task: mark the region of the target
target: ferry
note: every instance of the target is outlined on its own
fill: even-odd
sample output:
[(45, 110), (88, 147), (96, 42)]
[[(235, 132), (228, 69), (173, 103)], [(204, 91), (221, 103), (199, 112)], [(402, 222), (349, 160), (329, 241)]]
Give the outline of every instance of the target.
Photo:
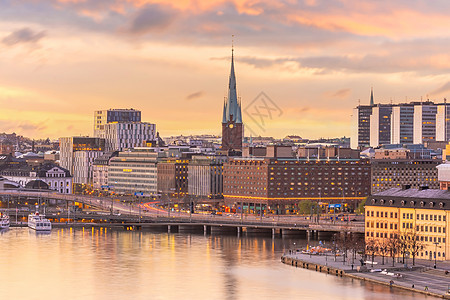
[(3, 213), (0, 213), (1, 214), (0, 217), (0, 229), (8, 229), (10, 225), (10, 221), (9, 216)]
[(51, 222), (43, 216), (39, 215), (39, 211), (35, 213), (31, 213), (28, 217), (28, 227), (33, 229), (37, 231), (50, 231), (52, 228)]

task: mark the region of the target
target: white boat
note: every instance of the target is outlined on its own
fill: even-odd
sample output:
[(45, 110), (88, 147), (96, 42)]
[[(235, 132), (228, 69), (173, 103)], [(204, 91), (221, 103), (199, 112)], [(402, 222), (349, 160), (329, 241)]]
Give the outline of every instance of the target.
[(28, 217), (28, 227), (33, 229), (37, 231), (50, 231), (52, 228), (51, 222), (43, 216), (38, 213), (40, 212), (34, 212), (36, 213), (31, 213)]
[(10, 225), (10, 221), (9, 216), (3, 213), (1, 213), (0, 220), (0, 229), (8, 229)]

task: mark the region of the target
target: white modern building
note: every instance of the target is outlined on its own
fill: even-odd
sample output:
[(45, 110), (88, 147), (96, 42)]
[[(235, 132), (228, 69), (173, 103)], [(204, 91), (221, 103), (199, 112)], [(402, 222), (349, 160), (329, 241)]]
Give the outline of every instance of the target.
[(94, 137), (105, 138), (105, 124), (111, 123), (118, 122), (116, 123), (125, 122), (141, 122), (141, 111), (132, 109), (110, 109), (108, 110), (99, 110), (94, 112)]
[(391, 139), (391, 121), (392, 105), (383, 105), (379, 104), (372, 107), (372, 113), (370, 117), (370, 147), (377, 147), (380, 145), (389, 144)]
[(391, 144), (413, 144), (414, 120), (414, 106), (406, 104), (405, 105), (392, 107), (391, 124)]
[(227, 158), (223, 156), (194, 156), (188, 166), (188, 193), (190, 196), (199, 197), (206, 199), (223, 199), (223, 163)]
[(104, 154), (102, 151), (78, 151), (74, 153), (73, 179), (74, 184), (82, 184), (93, 185), (93, 168), (94, 160)]
[(157, 194), (157, 165), (158, 153), (154, 152), (153, 149), (145, 147), (140, 147), (121, 152), (119, 152), (118, 156), (111, 158), (108, 169), (108, 186), (111, 186), (113, 191), (118, 194), (124, 194), (133, 195), (137, 193), (148, 196)]
[(442, 104), (438, 104), (437, 106), (436, 123), (436, 140), (439, 141), (450, 141), (450, 105), (446, 105), (448, 104), (446, 103)]
[(421, 144), (426, 141), (436, 141), (436, 122), (437, 106), (432, 102), (425, 102), (414, 105), (414, 125), (413, 140), (414, 144)]
[(141, 122), (128, 122), (126, 123), (109, 123), (105, 125), (105, 138), (106, 142), (105, 147), (107, 152), (116, 151), (120, 151), (137, 147), (143, 147), (145, 141), (155, 141), (156, 137), (156, 125), (151, 123)]
[(105, 140), (101, 138), (83, 137), (63, 137), (59, 139), (60, 141), (60, 166), (68, 170), (69, 170), (70, 174), (74, 175), (74, 162), (75, 158), (74, 153), (81, 151), (97, 151), (103, 153), (105, 145)]

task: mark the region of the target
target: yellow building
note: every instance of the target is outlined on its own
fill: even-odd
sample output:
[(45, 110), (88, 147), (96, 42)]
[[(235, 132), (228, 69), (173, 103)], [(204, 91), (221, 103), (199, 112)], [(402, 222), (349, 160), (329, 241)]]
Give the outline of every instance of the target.
[[(449, 232), (450, 224), (450, 191), (445, 190), (427, 189), (392, 188), (372, 196), (367, 200), (365, 210), (365, 234), (366, 244), (373, 243), (380, 245), (389, 239), (393, 239), (407, 235), (417, 240), (420, 247), (416, 257), (420, 259), (441, 260), (450, 260), (449, 252), (450, 248), (449, 240), (450, 236)], [(397, 250), (397, 256), (402, 255)]]

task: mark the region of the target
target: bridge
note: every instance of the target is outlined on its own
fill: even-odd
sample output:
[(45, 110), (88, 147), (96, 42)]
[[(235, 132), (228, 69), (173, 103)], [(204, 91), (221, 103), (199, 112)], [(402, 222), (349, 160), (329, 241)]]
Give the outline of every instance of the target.
[[(96, 197), (85, 195), (62, 194), (54, 191), (12, 190), (0, 190), (0, 197), (5, 201), (16, 203), (22, 201), (31, 201), (30, 205), (37, 203), (47, 208), (45, 212), (46, 217), (52, 220), (54, 227), (65, 226), (71, 221), (71, 225), (78, 223), (84, 226), (103, 226), (113, 228), (130, 230), (159, 229), (163, 230), (185, 232), (197, 232), (201, 231), (211, 233), (220, 232), (256, 234), (280, 234), (284, 236), (295, 235), (317, 236), (336, 233), (364, 233), (364, 221), (332, 221), (323, 219), (312, 221), (308, 217), (292, 215), (269, 215), (261, 216), (250, 214), (237, 214), (215, 215), (199, 213), (173, 212), (146, 204), (145, 205), (121, 201), (117, 199), (108, 197)], [(102, 211), (85, 211), (79, 212), (68, 210), (70, 203), (80, 203), (91, 208), (99, 209)], [(15, 219), (17, 223), (19, 218), (23, 221), (29, 212), (14, 208), (9, 214), (13, 224)], [(54, 208), (58, 204), (67, 206), (66, 210), (59, 211)]]

